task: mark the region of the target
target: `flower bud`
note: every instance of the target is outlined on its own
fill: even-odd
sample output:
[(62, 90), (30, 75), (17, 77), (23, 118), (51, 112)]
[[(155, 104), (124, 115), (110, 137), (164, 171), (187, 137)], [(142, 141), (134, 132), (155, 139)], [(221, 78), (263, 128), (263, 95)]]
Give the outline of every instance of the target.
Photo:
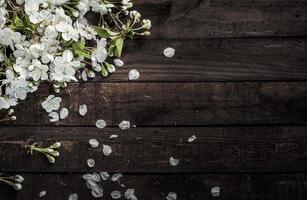
[(46, 153), (46, 157), (47, 157), (49, 162), (51, 163), (55, 163), (55, 158), (54, 157), (47, 154)]
[(20, 183), (16, 183), (12, 185), (14, 189), (18, 191), (22, 189), (22, 185)]
[(14, 112), (14, 109), (10, 108), (12, 109), (9, 109), (7, 114), (10, 116), (14, 114), (15, 110)]
[(61, 143), (59, 142), (57, 142), (53, 144), (48, 148), (56, 149), (61, 147)]
[(77, 10), (73, 10), (72, 13), (73, 16), (77, 18), (78, 16), (79, 18), (79, 11)]
[(21, 183), (25, 180), (24, 179), (23, 177), (19, 175), (15, 175), (14, 177), (14, 181), (17, 183)]
[(143, 25), (142, 27), (145, 29), (150, 29), (151, 27), (151, 21), (149, 19), (145, 19), (142, 21)]
[(59, 157), (60, 155), (61, 154), (57, 151), (54, 151), (50, 153), (51, 155), (55, 157)]
[(138, 21), (141, 17), (141, 14), (137, 11), (131, 11), (130, 13), (130, 17)]
[(13, 115), (13, 116), (10, 117), (11, 122), (12, 121), (14, 121), (18, 118), (17, 117)]
[(152, 34), (148, 31), (145, 31), (145, 33), (144, 31), (142, 35), (146, 36), (150, 36)]

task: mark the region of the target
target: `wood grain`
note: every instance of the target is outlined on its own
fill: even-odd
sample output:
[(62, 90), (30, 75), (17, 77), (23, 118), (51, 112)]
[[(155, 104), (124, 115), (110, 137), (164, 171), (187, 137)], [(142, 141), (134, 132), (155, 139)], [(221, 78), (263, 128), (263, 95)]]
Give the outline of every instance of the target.
[(266, 1), (260, 0), (254, 1), (202, 0), (135, 0), (137, 10), (141, 11), (144, 17), (152, 20), (153, 27), (152, 30), (152, 38), (174, 39), (179, 38), (185, 39), (192, 38), (208, 38), (231, 37), (257, 37), (306, 36), (307, 32), (307, 5), (306, 0), (299, 0), (295, 1), (289, 0), (272, 0)]
[[(0, 152), (3, 152), (0, 159), (0, 171), (25, 172), (84, 172), (96, 170), (101, 170), (113, 172), (119, 171), (126, 172), (170, 172), (174, 173), (191, 172), (288, 172), (306, 172), (307, 156), (307, 127), (253, 127), (223, 127), (183, 128), (134, 128), (127, 131), (122, 131), (117, 128), (109, 128), (102, 130), (96, 128), (76, 127), (0, 127)], [(45, 157), (41, 155), (27, 156), (24, 146), (39, 140), (45, 147), (59, 140), (63, 144), (60, 157), (54, 165), (49, 164)], [(109, 158), (102, 154), (102, 143), (112, 146), (113, 152)], [(96, 149), (90, 149), (88, 142), (92, 138), (96, 138), (100, 143), (100, 147)], [(172, 156), (180, 160), (179, 166), (173, 168), (169, 164), (169, 158)], [(92, 158), (97, 162), (93, 169), (87, 168), (86, 160)], [(192, 144), (186, 140), (194, 134), (198, 137)], [(111, 134), (116, 134), (120, 137), (112, 140), (108, 139)]]
[[(155, 174), (150, 175), (124, 174), (121, 183), (125, 184), (127, 188), (135, 188), (138, 199), (160, 200), (165, 198), (170, 191), (177, 192), (178, 199), (191, 200), (215, 199), (230, 200), (266, 200), (270, 199), (289, 200), (305, 200), (307, 193), (306, 174), (212, 174), (184, 174), (180, 175), (170, 174), (165, 175)], [(20, 192), (16, 192), (4, 185), (0, 184), (0, 190), (1, 200), (20, 200), (39, 199), (38, 194), (43, 190), (47, 191), (47, 195), (43, 199), (49, 200), (60, 199), (67, 199), (70, 193), (77, 193), (80, 199), (92, 199), (90, 192), (86, 187), (81, 174), (23, 174), (25, 181), (23, 185), (24, 189)], [(125, 189), (120, 187), (118, 183), (112, 183), (109, 181), (103, 184), (104, 191), (104, 195), (103, 199), (111, 200), (110, 193), (114, 190), (125, 191)], [(211, 196), (211, 187), (219, 186), (221, 189), (220, 195), (217, 199)]]
[[(127, 41), (123, 59), (126, 63), (125, 67), (120, 68), (111, 76), (107, 78), (96, 78), (92, 81), (103, 82), (127, 82), (129, 70), (136, 68), (142, 73), (138, 82), (190, 82), (213, 81), (262, 81), (283, 80), (287, 81), (296, 80), (307, 80), (307, 39), (280, 38), (268, 39), (245, 38), (243, 39), (233, 38), (231, 39), (212, 39), (208, 40), (204, 39), (186, 40), (141, 40)], [(171, 59), (164, 57), (163, 51), (168, 45), (176, 49), (176, 55)]]
[[(230, 125), (269, 124), (282, 125), (293, 124), (299, 124), (303, 125), (307, 123), (307, 107), (306, 103), (307, 99), (307, 82), (210, 82), (208, 83), (113, 83), (95, 83), (73, 84), (61, 95), (64, 99), (61, 105), (68, 108), (70, 112), (70, 116), (66, 119), (60, 122), (59, 125), (68, 126), (94, 126), (97, 119), (103, 119), (107, 122), (108, 126), (117, 126), (123, 120), (130, 120), (131, 123), (138, 126), (192, 126), (215, 125)], [(40, 90), (25, 101), (24, 101), (15, 109), (19, 119), (15, 122), (5, 123), (13, 125), (51, 125), (48, 119), (48, 114), (41, 108), (41, 103), (47, 96), (47, 87), (42, 86)], [(80, 104), (87, 104), (89, 110), (88, 114), (84, 117), (79, 116), (78, 112)], [(2, 121), (1, 125), (6, 125)]]

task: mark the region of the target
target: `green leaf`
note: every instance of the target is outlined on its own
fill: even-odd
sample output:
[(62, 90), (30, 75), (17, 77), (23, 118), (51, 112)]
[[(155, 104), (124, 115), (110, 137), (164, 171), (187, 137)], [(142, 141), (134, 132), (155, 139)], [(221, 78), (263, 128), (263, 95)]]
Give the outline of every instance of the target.
[(24, 22), (20, 19), (16, 13), (14, 13), (13, 16), (12, 23), (10, 24), (10, 28), (14, 30), (17, 29), (24, 28), (25, 26)]
[(95, 27), (94, 26), (95, 30), (100, 37), (105, 38), (110, 38), (115, 37), (120, 35), (120, 33), (118, 32), (114, 32), (106, 28), (102, 27)]
[(120, 58), (122, 53), (124, 41), (125, 40), (121, 37), (120, 37), (116, 39), (115, 42), (115, 48), (116, 46), (115, 50), (114, 55), (119, 58), (119, 56)]

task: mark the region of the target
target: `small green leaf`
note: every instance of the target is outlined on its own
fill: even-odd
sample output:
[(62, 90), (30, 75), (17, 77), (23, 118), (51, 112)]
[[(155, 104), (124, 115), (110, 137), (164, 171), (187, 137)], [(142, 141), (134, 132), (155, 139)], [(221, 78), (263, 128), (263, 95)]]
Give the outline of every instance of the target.
[(115, 44), (115, 48), (116, 46), (115, 50), (114, 55), (119, 58), (120, 57), (121, 57), (122, 52), (123, 48), (124, 40), (122, 37), (118, 37), (120, 38), (116, 39)]
[(106, 28), (102, 27), (95, 27), (94, 26), (95, 30), (100, 37), (105, 38), (110, 38), (120, 35), (120, 33), (118, 32), (114, 32)]

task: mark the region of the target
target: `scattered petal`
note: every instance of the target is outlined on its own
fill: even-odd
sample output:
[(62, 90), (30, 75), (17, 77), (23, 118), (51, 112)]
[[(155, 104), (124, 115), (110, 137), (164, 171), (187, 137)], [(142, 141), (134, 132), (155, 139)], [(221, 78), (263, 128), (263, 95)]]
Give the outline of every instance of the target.
[(111, 178), (112, 181), (115, 182), (117, 181), (122, 177), (124, 176), (120, 173), (118, 173), (114, 174)]
[(194, 135), (192, 135), (188, 140), (189, 143), (191, 143), (198, 138)]
[(179, 160), (172, 157), (170, 157), (169, 162), (171, 166), (177, 166), (179, 164)]
[(121, 192), (116, 190), (114, 191), (112, 191), (110, 195), (111, 195), (112, 199), (117, 199), (121, 198)]
[(106, 181), (110, 176), (108, 172), (100, 172), (100, 177), (101, 175), (102, 180)]
[(103, 145), (103, 154), (106, 156), (110, 156), (112, 152), (112, 148), (108, 145)]
[(79, 113), (81, 116), (85, 116), (87, 112), (88, 111), (87, 106), (85, 103), (84, 105), (80, 105), (79, 109)]
[(75, 193), (71, 194), (70, 194), (68, 198), (68, 200), (78, 200), (78, 195)]
[(49, 115), (49, 121), (53, 123), (59, 121), (59, 114), (56, 112), (53, 112), (49, 113), (48, 117)]
[(97, 128), (102, 129), (106, 127), (106, 122), (104, 120), (100, 119), (96, 121), (96, 126)]
[(216, 186), (211, 189), (211, 193), (213, 197), (219, 197), (220, 195), (220, 187)]
[(99, 198), (103, 196), (103, 189), (99, 187), (96, 187), (92, 189), (91, 193), (94, 198)]
[(92, 159), (88, 159), (87, 162), (88, 167), (93, 168), (95, 165), (95, 161)]
[(100, 175), (97, 173), (93, 173), (92, 177), (94, 181), (99, 182), (101, 181)]
[(95, 139), (90, 139), (89, 142), (89, 146), (90, 144), (91, 148), (97, 148), (99, 146), (99, 142)]
[(114, 59), (114, 64), (116, 67), (120, 67), (124, 66), (124, 62), (120, 59)]
[(138, 80), (140, 76), (140, 74), (138, 70), (134, 69), (132, 69), (129, 73), (129, 80), (132, 80), (130, 81), (134, 80)]
[(82, 176), (83, 180), (87, 181), (88, 180), (93, 180), (93, 175), (91, 174), (86, 174)]
[(44, 197), (47, 193), (46, 191), (41, 191), (39, 194), (39, 196), (40, 198)]
[(130, 127), (130, 122), (128, 121), (123, 121), (119, 124), (119, 128), (122, 130), (128, 130)]
[(118, 138), (118, 135), (115, 135), (113, 134), (109, 136), (109, 140), (110, 139)]
[(93, 180), (87, 180), (86, 183), (87, 188), (92, 189), (98, 186), (97, 183)]
[(169, 47), (165, 49), (164, 48), (163, 54), (166, 56), (164, 57), (170, 58), (174, 56), (175, 54), (175, 49), (170, 47)]
[(62, 108), (60, 112), (60, 119), (64, 119), (68, 117), (69, 113), (69, 112), (67, 108)]
[(173, 192), (169, 192), (168, 196), (165, 198), (168, 200), (176, 200), (177, 198), (177, 194)]
[(137, 199), (135, 195), (135, 189), (127, 189), (125, 192), (125, 197), (126, 199), (135, 200)]

